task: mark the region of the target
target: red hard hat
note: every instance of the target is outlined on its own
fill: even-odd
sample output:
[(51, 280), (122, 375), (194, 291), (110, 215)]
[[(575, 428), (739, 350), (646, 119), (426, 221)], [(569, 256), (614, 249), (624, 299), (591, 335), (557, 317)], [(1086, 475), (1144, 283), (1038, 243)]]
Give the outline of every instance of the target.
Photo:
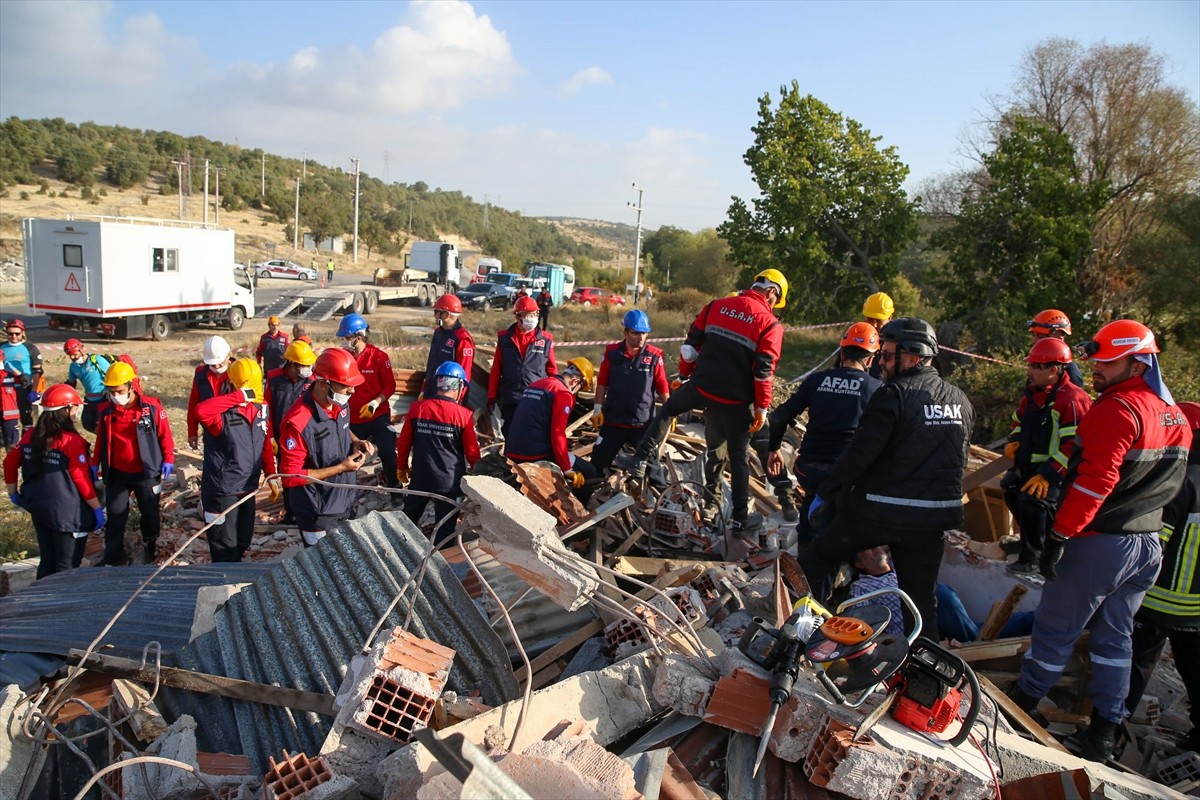
[[(1194, 431), (1200, 431), (1200, 403), (1188, 401), (1176, 403), (1187, 420), (1190, 428)], [(1193, 448), (1200, 444), (1200, 438), (1194, 443)]]
[(463, 310), (461, 302), (457, 295), (447, 293), (440, 296), (434, 305), (434, 309), (448, 312), (454, 314), (461, 314)]
[(341, 348), (328, 348), (321, 352), (316, 361), (313, 370), (313, 378), (327, 380), (345, 386), (357, 386), (363, 383), (365, 379), (358, 367), (354, 356), (346, 350)]
[(48, 388), (41, 397), (41, 404), (43, 411), (50, 411), (73, 406), (80, 406), (84, 403), (74, 388), (66, 384), (57, 384)]
[(1028, 324), (1029, 331), (1048, 335), (1057, 330), (1063, 331), (1066, 335), (1070, 335), (1072, 331), (1070, 319), (1065, 313), (1057, 309), (1047, 309), (1037, 314)]
[(866, 322), (856, 322), (847, 329), (840, 343), (840, 347), (858, 347), (872, 353), (879, 351), (879, 340), (878, 333), (874, 326)]
[(18, 328), (23, 331), (27, 330), (26, 329), (26, 325), (22, 320), (14, 318), (6, 323), (5, 329), (12, 328)]
[(64, 352), (68, 354), (84, 350), (83, 344), (77, 338), (69, 338), (64, 344)]
[(1035, 342), (1031, 348), (1025, 360), (1029, 364), (1065, 364), (1071, 362), (1073, 359), (1070, 347), (1062, 340), (1055, 338), (1046, 338)]
[(538, 312), (538, 307), (536, 301), (532, 298), (526, 295), (522, 295), (516, 301), (514, 309), (514, 314), (522, 314), (530, 312)]
[(1141, 354), (1155, 354), (1160, 352), (1153, 333), (1147, 326), (1134, 320), (1122, 319), (1110, 323), (1101, 328), (1091, 340), (1080, 345), (1077, 349), (1081, 358), (1103, 362), (1110, 362), (1126, 356)]

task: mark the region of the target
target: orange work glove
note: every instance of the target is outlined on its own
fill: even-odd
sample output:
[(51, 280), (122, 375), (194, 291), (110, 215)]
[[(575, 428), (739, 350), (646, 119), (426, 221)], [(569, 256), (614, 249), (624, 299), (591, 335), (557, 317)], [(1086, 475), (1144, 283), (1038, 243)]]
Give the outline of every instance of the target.
[(754, 418), (749, 428), (749, 433), (756, 433), (764, 426), (767, 420), (767, 410), (765, 409), (756, 408), (754, 411)]
[(1049, 487), (1049, 481), (1040, 475), (1033, 475), (1022, 487), (1021, 491), (1038, 499), (1045, 499), (1047, 495)]
[(397, 480), (401, 486), (406, 486), (410, 479), (410, 470), (401, 467), (397, 469), (396, 476)]
[(1010, 460), (1015, 462), (1020, 446), (1019, 440), (1007, 443), (1003, 452), (1004, 456)]
[(564, 476), (569, 485), (576, 489), (582, 487), (585, 482), (585, 476), (580, 472), (572, 470), (564, 473)]
[(683, 381), (677, 378), (672, 380), (670, 384), (670, 388), (672, 392), (677, 391), (681, 386)]

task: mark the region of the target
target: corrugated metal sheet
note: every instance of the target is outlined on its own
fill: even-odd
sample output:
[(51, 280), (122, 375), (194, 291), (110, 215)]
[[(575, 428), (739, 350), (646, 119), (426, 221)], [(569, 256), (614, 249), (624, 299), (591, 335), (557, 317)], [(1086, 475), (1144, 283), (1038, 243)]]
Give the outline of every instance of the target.
[[(331, 694), (338, 690), (352, 658), (359, 653), (372, 627), (430, 547), (426, 538), (401, 513), (375, 513), (345, 524), (346, 531), (328, 536), (321, 544), (273, 567), (272, 571), (232, 598), (215, 617), (216, 629), (196, 639), (178, 655), (180, 666), (255, 682)], [(410, 631), (457, 650), (447, 688), (460, 692), (479, 690), (485, 702), (497, 706), (518, 696), (507, 653), (442, 556), (434, 555), (415, 603), (406, 600), (391, 612), (385, 627), (401, 625), (410, 605), (414, 607)], [(283, 708), (165, 689), (160, 694), (168, 719), (187, 712), (199, 721), (198, 738), (202, 751), (244, 753), (259, 772), (268, 769), (268, 758), (284, 751), (317, 753), (333, 720), (310, 713), (295, 713)]]

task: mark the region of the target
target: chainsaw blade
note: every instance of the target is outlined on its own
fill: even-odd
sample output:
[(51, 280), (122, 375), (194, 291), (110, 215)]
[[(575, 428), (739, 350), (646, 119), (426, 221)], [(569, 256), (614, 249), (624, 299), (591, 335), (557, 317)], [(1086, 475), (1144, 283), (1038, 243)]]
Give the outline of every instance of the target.
[(889, 679), (902, 667), (908, 655), (910, 645), (902, 635), (886, 635), (854, 650), (849, 656), (836, 659), (824, 664), (826, 673), (836, 687), (844, 694), (862, 690)]
[(887, 712), (894, 704), (900, 693), (898, 686), (888, 693), (884, 699), (879, 705), (859, 726), (852, 738), (852, 742), (858, 742), (862, 740), (870, 730)]

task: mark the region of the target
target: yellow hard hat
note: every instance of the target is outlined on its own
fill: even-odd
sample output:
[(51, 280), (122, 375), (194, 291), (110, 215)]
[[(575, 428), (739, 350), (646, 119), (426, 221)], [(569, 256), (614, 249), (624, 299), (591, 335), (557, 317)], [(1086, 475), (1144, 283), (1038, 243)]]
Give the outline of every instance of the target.
[(864, 303), (862, 311), (863, 316), (868, 318), (886, 321), (892, 318), (894, 314), (894, 304), (890, 296), (883, 292), (878, 292), (869, 296)]
[(130, 383), (137, 377), (134, 368), (129, 364), (123, 361), (116, 361), (109, 367), (104, 376), (103, 383), (106, 387), (112, 388), (124, 385)]
[(310, 366), (314, 364), (317, 358), (315, 353), (310, 345), (303, 341), (293, 341), (287, 348), (284, 354), (284, 360), (306, 366)]
[(769, 268), (761, 271), (754, 277), (755, 284), (761, 281), (769, 281), (780, 287), (780, 295), (778, 301), (774, 304), (774, 308), (783, 308), (786, 304), (786, 300), (788, 292), (788, 281), (781, 271), (773, 268)]
[(568, 361), (568, 365), (575, 368), (580, 374), (584, 381), (583, 389), (590, 390), (593, 384), (595, 373), (594, 367), (590, 361), (583, 357), (578, 357)]
[(231, 364), (228, 370), (229, 379), (235, 389), (252, 389), (257, 399), (261, 401), (263, 397), (263, 374), (260, 366), (255, 359), (244, 357), (238, 359)]

